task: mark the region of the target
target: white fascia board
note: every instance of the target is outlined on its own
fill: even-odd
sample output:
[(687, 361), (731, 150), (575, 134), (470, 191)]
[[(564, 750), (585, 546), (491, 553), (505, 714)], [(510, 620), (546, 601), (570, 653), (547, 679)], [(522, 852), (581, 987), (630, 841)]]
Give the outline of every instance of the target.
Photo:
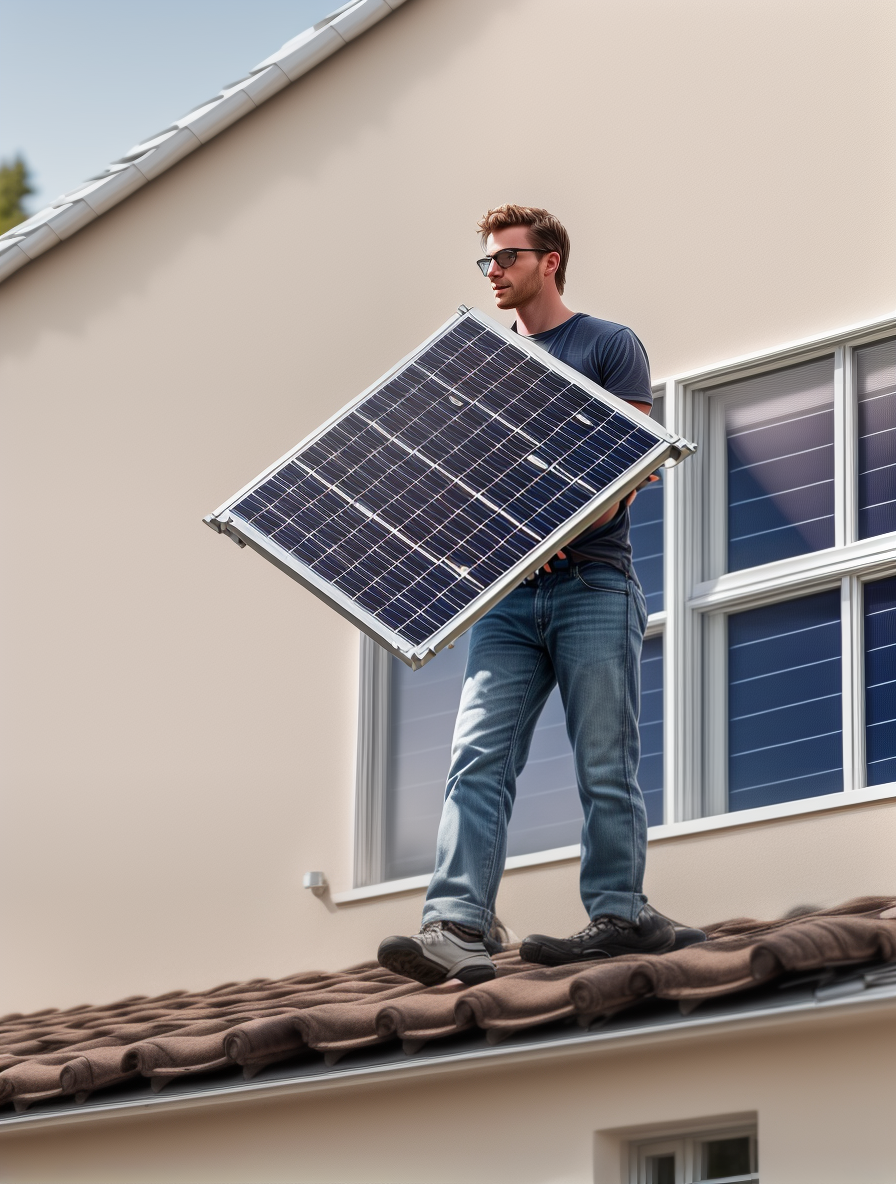
[(361, 0), (361, 2), (353, 6), (334, 19), (328, 27), (334, 30), (346, 43), (355, 38), (389, 14), (393, 10), (384, 0)]
[(87, 224), (247, 114), (396, 9), (405, 0), (361, 0), (337, 12), (326, 24), (303, 31), (258, 65), (241, 81), (225, 88), (218, 96), (187, 114), (160, 133), (134, 146), (104, 173), (61, 197), (0, 238), (0, 281)]
[(294, 52), (313, 39), (318, 31), (317, 27), (309, 27), (288, 41), (275, 52), (252, 68), (249, 74), (254, 74), (274, 64), (280, 65)]
[(19, 247), (31, 261), (62, 241), (48, 225), (42, 224), (30, 233), (27, 237), (20, 241)]
[(217, 99), (176, 122), (179, 128), (188, 128), (204, 144), (255, 108), (255, 104), (242, 89), (225, 97)]
[(329, 25), (317, 31), (310, 30), (310, 36), (302, 35), (290, 42), (279, 51), (253, 69), (253, 74), (265, 67), (276, 64), (292, 82), (308, 72), (343, 46), (345, 42)]
[(91, 222), (97, 217), (96, 213), (86, 201), (78, 200), (60, 210), (55, 217), (48, 221), (47, 226), (62, 240), (66, 239)]
[(31, 258), (19, 247), (19, 240), (13, 240), (7, 243), (0, 243), (0, 282), (29, 262)]
[(144, 141), (140, 141), (125, 153), (116, 164), (123, 163), (130, 163), (163, 144), (177, 133), (178, 127), (171, 126), (156, 134)]
[(71, 201), (67, 201), (64, 205), (47, 206), (13, 228), (13, 233), (18, 237), (26, 237), (42, 226), (56, 215), (61, 208), (65, 208)]
[(259, 72), (251, 75), (223, 93), (227, 95), (239, 91), (245, 93), (257, 107), (289, 84), (291, 79), (276, 63)]
[(134, 164), (128, 164), (121, 169), (101, 178), (82, 190), (71, 195), (71, 199), (77, 199), (84, 202), (98, 215), (117, 204), (137, 189), (146, 184), (147, 178)]
[(132, 162), (147, 180), (151, 180), (165, 171), (187, 155), (201, 146), (201, 142), (190, 128), (179, 128), (171, 135), (166, 137), (163, 142)]

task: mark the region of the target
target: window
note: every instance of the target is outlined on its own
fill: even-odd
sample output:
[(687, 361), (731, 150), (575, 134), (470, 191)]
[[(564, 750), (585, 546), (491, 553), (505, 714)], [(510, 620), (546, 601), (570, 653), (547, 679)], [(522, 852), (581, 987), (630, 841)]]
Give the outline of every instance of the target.
[[(756, 809), (778, 810), (795, 801), (896, 785), (896, 324), (892, 323), (672, 380), (657, 393), (654, 414), (699, 445), (698, 454), (640, 493), (632, 508), (632, 546), (650, 615), (643, 653), (640, 779), (651, 825)], [(370, 678), (362, 683), (362, 717), (380, 723), (362, 727), (357, 884), (429, 873), (465, 653), (463, 641), (415, 675), (381, 653), (379, 683), (388, 709), (363, 705)], [(540, 720), (509, 833), (509, 854), (524, 855), (578, 843), (580, 810), (559, 698), (555, 693)]]
[(737, 1130), (713, 1132), (700, 1135), (640, 1142), (632, 1146), (630, 1184), (694, 1184), (699, 1181), (708, 1184), (734, 1184), (738, 1182), (759, 1181), (757, 1165), (757, 1139), (754, 1131)]
[[(896, 548), (896, 337), (840, 339), (800, 357), (793, 352), (713, 381), (676, 384), (678, 413), (703, 440), (702, 455), (690, 475), (682, 470), (679, 520), (668, 524), (667, 548), (676, 537), (688, 557), (679, 567), (678, 596), (666, 604), (667, 628), (677, 641), (670, 680), (695, 709), (689, 724), (670, 698), (666, 710), (687, 733), (673, 815), (682, 818), (752, 809), (896, 782), (896, 684), (891, 680)], [(693, 794), (683, 789), (690, 769)]]

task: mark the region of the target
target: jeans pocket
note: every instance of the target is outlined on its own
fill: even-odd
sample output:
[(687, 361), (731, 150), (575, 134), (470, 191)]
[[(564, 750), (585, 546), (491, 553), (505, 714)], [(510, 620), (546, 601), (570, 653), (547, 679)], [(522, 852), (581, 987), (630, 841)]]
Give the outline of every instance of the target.
[(633, 599), (638, 609), (641, 624), (642, 633), (646, 628), (648, 619), (648, 611), (644, 594), (639, 585), (632, 584)]
[(586, 587), (593, 590), (615, 593), (624, 596), (628, 595), (629, 582), (622, 573), (606, 564), (595, 563), (580, 566), (576, 572), (576, 578)]

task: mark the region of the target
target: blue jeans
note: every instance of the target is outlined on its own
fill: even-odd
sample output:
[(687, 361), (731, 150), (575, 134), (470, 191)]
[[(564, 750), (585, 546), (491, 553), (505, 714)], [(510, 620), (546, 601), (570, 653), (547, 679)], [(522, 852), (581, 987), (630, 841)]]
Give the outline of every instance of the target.
[(554, 685), (559, 683), (584, 814), (580, 884), (581, 897), (591, 919), (605, 913), (634, 921), (647, 900), (642, 891), (647, 835), (646, 812), (637, 779), (639, 755), (640, 652), (648, 613), (639, 584), (608, 564), (586, 563), (553, 573), (540, 572), (534, 582), (518, 586), (473, 627), (438, 838), (436, 867), (425, 901), (423, 921), (450, 920), (485, 932), (490, 927), (505, 860), (507, 829), (515, 798), (517, 778), (525, 765), (537, 720)]

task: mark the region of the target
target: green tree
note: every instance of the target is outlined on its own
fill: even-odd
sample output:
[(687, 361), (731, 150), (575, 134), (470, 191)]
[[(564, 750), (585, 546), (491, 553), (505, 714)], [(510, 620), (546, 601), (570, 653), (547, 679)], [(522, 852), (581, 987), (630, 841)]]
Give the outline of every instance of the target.
[(25, 220), (29, 216), (22, 208), (23, 199), (36, 191), (32, 188), (29, 170), (23, 158), (19, 154), (12, 163), (0, 162), (0, 235)]

